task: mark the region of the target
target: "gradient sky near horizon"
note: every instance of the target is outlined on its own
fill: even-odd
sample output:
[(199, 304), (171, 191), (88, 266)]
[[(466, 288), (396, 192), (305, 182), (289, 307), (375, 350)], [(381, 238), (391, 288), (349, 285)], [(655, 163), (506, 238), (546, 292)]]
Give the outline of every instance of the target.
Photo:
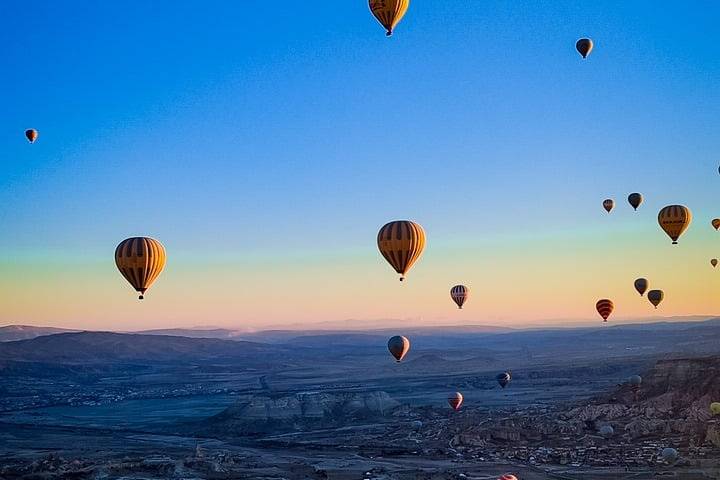
[[(383, 319), (429, 324), (535, 325), (597, 321), (595, 301), (606, 296), (616, 301), (615, 321), (640, 317), (720, 313), (720, 270), (710, 268), (709, 258), (720, 257), (720, 235), (712, 230), (709, 220), (719, 216), (720, 56), (715, 45), (720, 8), (717, 2), (602, 1), (467, 1), (415, 0), (392, 38), (387, 39), (363, 0), (299, 2), (51, 1), (4, 5), (0, 42), (2, 109), (0, 116), (0, 323), (119, 330), (203, 325), (258, 328), (352, 319), (357, 326)], [(170, 257), (165, 270), (142, 303), (114, 267), (113, 250), (124, 237), (146, 235), (161, 239)], [(384, 222), (411, 218), (426, 227), (427, 251), (402, 285), (377, 251), (374, 237)], [(695, 219), (678, 246), (672, 246), (655, 221), (659, 208), (674, 203), (687, 204)], [(631, 288), (637, 275), (665, 290), (666, 299), (657, 312)], [(458, 282), (470, 286), (472, 296), (463, 312), (452, 305), (448, 289)], [(574, 50), (575, 40), (585, 35), (595, 40), (595, 51), (584, 62)], [(626, 203), (628, 193), (642, 191), (647, 201), (636, 214)], [(40, 130), (38, 142), (30, 146), (22, 134), (27, 127)], [(600, 205), (605, 197), (616, 198), (617, 209), (608, 216)]]

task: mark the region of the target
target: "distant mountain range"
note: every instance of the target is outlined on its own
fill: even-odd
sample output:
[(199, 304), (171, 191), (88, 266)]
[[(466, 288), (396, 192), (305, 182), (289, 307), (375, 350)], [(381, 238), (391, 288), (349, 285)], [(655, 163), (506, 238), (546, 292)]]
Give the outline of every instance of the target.
[(5, 342), (30, 339), (45, 335), (50, 335), (60, 333), (78, 332), (76, 330), (48, 327), (40, 327), (20, 325), (9, 325), (7, 326), (0, 327), (0, 342)]

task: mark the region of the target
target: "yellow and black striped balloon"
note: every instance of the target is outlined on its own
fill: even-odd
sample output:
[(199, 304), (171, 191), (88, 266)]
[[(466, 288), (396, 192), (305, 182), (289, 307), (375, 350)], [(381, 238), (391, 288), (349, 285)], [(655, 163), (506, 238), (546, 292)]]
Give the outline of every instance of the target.
[(426, 241), (424, 229), (418, 224), (411, 221), (403, 220), (389, 222), (383, 226), (378, 233), (377, 240), (378, 247), (380, 252), (397, 273), (401, 275), (400, 280), (402, 281), (407, 273), (413, 265), (420, 257), (424, 250)]
[(410, 0), (369, 0), (369, 6), (372, 13), (379, 22), (386, 30), (386, 35), (391, 36), (395, 27), (401, 20), (405, 14), (409, 6)]
[(469, 288), (463, 285), (457, 285), (452, 287), (450, 293), (452, 299), (457, 305), (459, 309), (462, 309), (463, 305), (466, 301), (469, 296)]
[(116, 265), (120, 272), (126, 279), (140, 294), (139, 299), (143, 300), (145, 291), (150, 287), (162, 271), (166, 262), (166, 253), (162, 244), (157, 240), (147, 237), (132, 237), (121, 242), (117, 247), (115, 253)]
[(673, 244), (677, 244), (679, 238), (686, 230), (689, 226), (692, 220), (692, 213), (687, 207), (680, 205), (672, 205), (663, 208), (658, 215), (658, 221), (661, 227), (672, 240)]
[(598, 312), (605, 322), (606, 322), (609, 317), (614, 309), (614, 305), (612, 301), (608, 299), (600, 299), (596, 304), (596, 308)]

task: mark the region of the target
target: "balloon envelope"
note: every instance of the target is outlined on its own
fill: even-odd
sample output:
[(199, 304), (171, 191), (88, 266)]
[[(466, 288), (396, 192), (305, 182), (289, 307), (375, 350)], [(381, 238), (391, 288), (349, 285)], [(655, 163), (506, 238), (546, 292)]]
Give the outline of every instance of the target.
[(410, 221), (402, 220), (389, 222), (380, 229), (377, 238), (378, 247), (380, 252), (390, 265), (401, 275), (400, 280), (402, 281), (407, 273), (413, 265), (420, 257), (424, 250), (426, 241), (424, 229), (418, 224)]
[(27, 139), (30, 143), (34, 143), (38, 137), (39, 134), (37, 130), (33, 129), (29, 129), (25, 131), (25, 135)]
[(608, 319), (614, 309), (614, 305), (612, 301), (608, 299), (600, 299), (596, 304), (596, 309), (605, 322)]
[(464, 399), (462, 394), (460, 392), (456, 392), (454, 393), (449, 395), (447, 400), (448, 400), (449, 405), (456, 411), (460, 409)]
[(162, 244), (157, 240), (147, 237), (132, 237), (121, 242), (117, 247), (115, 253), (116, 266), (129, 283), (140, 293), (139, 299), (143, 300), (145, 291), (149, 288), (161, 273), (166, 263), (166, 253)]
[(720, 402), (712, 402), (710, 405), (710, 411), (712, 414), (713, 415), (720, 415)]
[(680, 205), (672, 205), (663, 208), (658, 215), (658, 223), (665, 232), (672, 240), (673, 244), (677, 244), (679, 238), (686, 230), (689, 226), (692, 220), (692, 213), (687, 207)]
[(710, 262), (713, 267), (717, 267), (718, 263), (718, 259), (713, 258)]
[(711, 223), (713, 227), (716, 230), (720, 229), (720, 219), (713, 219)]
[(386, 30), (386, 35), (391, 36), (397, 24), (401, 21), (409, 6), (410, 0), (369, 0), (369, 6), (372, 13), (378, 21)]
[(614, 206), (614, 200), (610, 199), (607, 199), (603, 201), (603, 208), (609, 213), (613, 210)]
[(628, 201), (632, 207), (636, 210), (637, 210), (639, 206), (643, 203), (643, 196), (639, 193), (633, 193), (628, 196)]
[(389, 339), (388, 344), (388, 349), (393, 357), (399, 362), (403, 359), (408, 352), (410, 348), (410, 343), (409, 339), (403, 336), (394, 336)]
[(651, 290), (648, 294), (648, 299), (652, 305), (653, 304), (656, 309), (658, 305), (663, 301), (664, 297), (664, 292), (661, 290)]
[(497, 375), (496, 379), (499, 384), (503, 389), (510, 383), (511, 379), (511, 374), (508, 372), (504, 372)]
[(462, 309), (463, 305), (466, 301), (469, 296), (469, 288), (463, 285), (457, 285), (452, 287), (450, 293), (452, 299), (457, 305), (459, 309)]
[(628, 378), (628, 383), (632, 386), (640, 386), (642, 383), (642, 377), (638, 375), (633, 375)]
[(663, 449), (661, 455), (663, 459), (667, 462), (674, 462), (678, 457), (678, 453), (676, 449), (668, 447)]
[(611, 437), (614, 433), (614, 430), (612, 426), (608, 425), (603, 425), (600, 429), (599, 432), (602, 437), (607, 438)]
[(634, 284), (635, 288), (642, 297), (646, 291), (647, 291), (649, 284), (646, 278), (639, 278), (635, 280)]
[(594, 46), (593, 41), (588, 38), (580, 38), (576, 43), (576, 48), (578, 52), (583, 58), (587, 58), (587, 57), (591, 52)]
[(498, 480), (518, 480), (516, 476), (511, 474), (504, 474), (499, 477)]

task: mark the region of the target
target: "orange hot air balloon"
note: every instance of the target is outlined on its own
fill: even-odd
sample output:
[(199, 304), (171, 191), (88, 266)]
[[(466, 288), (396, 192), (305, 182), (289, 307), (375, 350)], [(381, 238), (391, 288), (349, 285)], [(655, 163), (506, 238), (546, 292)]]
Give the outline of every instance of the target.
[(603, 201), (603, 206), (605, 210), (609, 213), (613, 210), (614, 206), (614, 200), (610, 199), (607, 199)]
[(710, 260), (710, 262), (713, 267), (717, 267), (718, 263), (718, 259), (714, 258)]
[(157, 240), (147, 237), (133, 237), (122, 241), (117, 247), (115, 253), (116, 265), (120, 272), (133, 287), (140, 293), (139, 300), (143, 300), (145, 291), (152, 285), (164, 268), (166, 261), (166, 253), (162, 244)]
[(401, 21), (409, 6), (410, 0), (369, 0), (369, 6), (373, 15), (386, 30), (386, 36), (391, 36), (396, 25)]
[(639, 278), (635, 280), (634, 284), (635, 288), (642, 297), (647, 290), (649, 285), (649, 282), (644, 278)]
[(33, 129), (29, 129), (25, 131), (25, 135), (27, 139), (31, 144), (35, 142), (37, 139), (39, 134), (37, 130)]
[(401, 277), (399, 281), (403, 281), (407, 273), (413, 265), (420, 257), (424, 251), (426, 240), (423, 228), (419, 224), (406, 220), (389, 222), (380, 229), (377, 238), (378, 247), (382, 255)]
[(598, 312), (605, 322), (606, 322), (609, 317), (614, 309), (614, 305), (612, 301), (608, 299), (600, 299), (596, 304), (596, 308)]
[(638, 207), (643, 203), (643, 196), (639, 193), (633, 193), (628, 196), (628, 201), (631, 206), (637, 211)]
[(689, 226), (692, 220), (692, 213), (687, 207), (680, 205), (672, 205), (663, 208), (658, 215), (658, 222), (661, 227), (672, 240), (673, 244), (677, 244), (679, 238), (686, 230)]
[(408, 352), (410, 348), (410, 343), (409, 339), (403, 336), (394, 336), (389, 339), (388, 344), (388, 349), (397, 362), (400, 362), (405, 356)]
[(663, 301), (664, 297), (664, 292), (661, 290), (651, 290), (650, 292), (649, 290), (647, 297), (651, 304), (657, 309), (658, 305)]
[(457, 411), (460, 409), (464, 399), (462, 394), (460, 392), (456, 392), (454, 393), (449, 395), (447, 400), (448, 400), (449, 405), (453, 408), (453, 410)]
[(576, 43), (576, 48), (578, 52), (585, 59), (591, 52), (594, 46), (593, 41), (588, 38), (580, 38)]
[(713, 219), (711, 223), (712, 225), (715, 229), (716, 230), (720, 229), (720, 219), (715, 218), (717, 219)]
[(466, 286), (462, 285), (457, 285), (452, 287), (450, 293), (452, 300), (457, 304), (459, 309), (462, 309), (463, 305), (466, 301), (469, 296), (469, 290)]

